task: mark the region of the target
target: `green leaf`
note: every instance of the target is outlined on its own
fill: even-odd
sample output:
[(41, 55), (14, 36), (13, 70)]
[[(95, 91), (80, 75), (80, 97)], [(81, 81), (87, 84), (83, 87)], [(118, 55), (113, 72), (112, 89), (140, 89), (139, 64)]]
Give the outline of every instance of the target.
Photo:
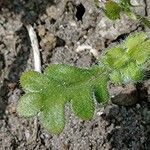
[(124, 83), (124, 79), (120, 71), (116, 70), (115, 70), (111, 73), (110, 74), (110, 80), (114, 83), (119, 84)]
[(110, 78), (113, 83), (122, 84), (122, 83), (126, 84), (130, 82), (134, 82), (141, 81), (143, 79), (144, 73), (143, 75), (143, 70), (139, 67), (141, 66), (135, 65), (137, 64), (132, 62), (128, 64), (124, 67), (118, 70), (113, 71), (110, 75)]
[(19, 115), (27, 117), (35, 116), (38, 112), (40, 112), (41, 107), (42, 109), (42, 95), (39, 93), (29, 93), (31, 94), (26, 94), (21, 97), (20, 100), (18, 104), (17, 110), (19, 114)]
[(141, 80), (142, 78), (143, 80), (143, 73), (141, 69), (137, 64), (132, 62), (133, 63), (129, 63), (123, 70), (122, 68), (121, 74), (122, 72), (122, 76), (124, 76), (124, 82), (127, 82), (125, 83), (132, 81), (136, 81), (136, 82)]
[(137, 21), (136, 20), (138, 19), (136, 14), (132, 12), (128, 11), (124, 13), (126, 14), (126, 15), (133, 20)]
[(95, 107), (95, 105), (93, 99), (93, 95), (92, 88), (91, 90), (89, 86), (88, 88), (85, 86), (81, 86), (81, 87), (74, 89), (71, 94), (72, 95), (71, 104), (73, 110), (75, 114), (79, 117), (84, 120), (88, 120), (92, 118), (94, 113)]
[(124, 44), (125, 44), (125, 46), (127, 49), (127, 55), (130, 55), (127, 57), (129, 57), (135, 61), (136, 61), (137, 64), (140, 65), (144, 64), (149, 58), (150, 56), (150, 41), (146, 35), (145, 33), (141, 32), (142, 33), (138, 33), (135, 35), (128, 37)]
[[(63, 129), (65, 124), (64, 111), (65, 103), (70, 102), (74, 113), (80, 118), (84, 120), (88, 120), (91, 119), (94, 113), (95, 104), (93, 100), (93, 96), (94, 90), (96, 87), (98, 90), (97, 83), (106, 84), (101, 86), (97, 92), (101, 92), (101, 100), (103, 101), (109, 96), (106, 97), (102, 87), (106, 86), (107, 80), (101, 82), (102, 78), (103, 69), (99, 67), (93, 67), (90, 69), (83, 69), (67, 65), (59, 64), (53, 64), (46, 68), (43, 74), (38, 73), (33, 71), (29, 71), (23, 74), (20, 82), (26, 92), (31, 96), (36, 94), (41, 96), (42, 101), (40, 101), (38, 108), (35, 104), (36, 111), (33, 115), (40, 111), (39, 116), (44, 128), (46, 128), (50, 133), (57, 134), (61, 133)], [(28, 97), (23, 97), (24, 101), (30, 102)], [(27, 116), (25, 110), (20, 114)], [(19, 110), (21, 110), (23, 106), (19, 106)], [(35, 99), (32, 104), (37, 100), (39, 99)], [(30, 107), (30, 105), (27, 106)]]
[(110, 76), (111, 81), (118, 84), (130, 82), (134, 82), (139, 81), (143, 79), (143, 70), (144, 66), (143, 65), (149, 60), (150, 56), (150, 41), (144, 32), (143, 32), (130, 36), (126, 39), (124, 43), (117, 47), (111, 48), (102, 58), (102, 64), (107, 67), (111, 71)]
[(95, 87), (94, 85), (95, 89), (95, 92), (94, 90), (96, 98), (99, 103), (103, 103), (107, 102), (109, 98), (108, 85), (108, 81), (109, 79), (107, 77), (107, 75), (102, 77), (104, 78), (100, 80), (102, 81), (95, 83)]
[(82, 82), (87, 80), (88, 79), (95, 74), (94, 73), (94, 72), (89, 69), (83, 69), (68, 65), (58, 64), (56, 65), (49, 65), (49, 67), (47, 67), (44, 73), (47, 77), (52, 78), (55, 80), (60, 81), (65, 85), (67, 84), (68, 85), (74, 84), (78, 82)]
[(104, 12), (107, 17), (112, 20), (120, 19), (120, 13), (122, 10), (118, 3), (117, 3), (113, 1), (109, 1), (111, 0), (107, 1), (105, 4), (105, 7)]
[(141, 65), (145, 63), (150, 57), (150, 40), (145, 40), (147, 41), (144, 41), (135, 48), (130, 50), (129, 52), (132, 59), (133, 59), (138, 63), (136, 64)]
[(116, 47), (109, 49), (102, 59), (102, 62), (110, 68), (114, 69), (118, 69), (122, 67), (128, 59), (128, 58), (125, 54), (124, 56), (125, 52), (125, 49), (122, 47), (116, 46), (118, 47)]
[[(132, 8), (137, 6), (133, 6), (130, 1), (131, 0), (120, 0), (117, 2), (116, 2), (112, 0), (107, 0), (109, 1), (106, 1), (105, 5), (105, 9), (103, 9), (104, 12), (107, 17), (112, 20), (120, 19), (121, 12), (125, 14), (129, 17), (134, 20), (139, 20), (139, 22), (143, 24), (149, 28), (150, 28), (150, 21), (145, 17), (143, 17), (139, 15), (134, 12), (133, 12)], [(98, 7), (99, 7), (98, 2), (98, 0), (93, 0), (95, 1), (95, 5)]]
[(46, 85), (48, 85), (49, 81), (50, 83), (49, 79), (44, 76), (42, 75), (44, 74), (41, 74), (35, 71), (28, 71), (24, 73), (23, 73), (20, 79), (20, 83), (23, 89), (27, 92), (40, 92), (44, 89), (42, 88), (46, 88), (45, 84)]
[(129, 12), (127, 13), (131, 12), (131, 6), (132, 6), (130, 2), (130, 0), (120, 0), (119, 4), (122, 9), (123, 12)]
[(125, 40), (124, 44), (127, 49), (131, 50), (135, 49), (138, 45), (141, 45), (139, 44), (146, 40), (147, 37), (145, 33), (143, 32), (139, 32), (141, 33), (138, 33), (134, 35), (130, 36)]
[(65, 120), (64, 111), (66, 103), (70, 103), (73, 111), (78, 117), (84, 120), (88, 120), (92, 118), (95, 109), (94, 96), (98, 102), (105, 102), (109, 99), (109, 95), (107, 87), (108, 81), (110, 80), (113, 82), (118, 84), (132, 82), (136, 82), (142, 80), (144, 75), (143, 72), (144, 65), (149, 61), (150, 55), (150, 41), (147, 36), (143, 33), (138, 33), (127, 38), (123, 43), (118, 46), (111, 48), (101, 57), (99, 65), (91, 67), (90, 69), (83, 69), (67, 65), (59, 64), (53, 64), (46, 68), (43, 74), (32, 71), (24, 72), (20, 80), (21, 85), (27, 94), (22, 96), (18, 104), (18, 113), (22, 116), (30, 117), (38, 114), (42, 125), (46, 129), (51, 133), (56, 134), (61, 133), (65, 125)]
[(124, 5), (131, 6), (132, 6), (130, 0), (120, 0), (120, 3)]
[(40, 114), (39, 117), (40, 115), (40, 120), (44, 128), (51, 133), (56, 134), (58, 134), (63, 131), (65, 124), (64, 109), (64, 105), (57, 103), (53, 104), (53, 105), (48, 107), (48, 109), (44, 109)]

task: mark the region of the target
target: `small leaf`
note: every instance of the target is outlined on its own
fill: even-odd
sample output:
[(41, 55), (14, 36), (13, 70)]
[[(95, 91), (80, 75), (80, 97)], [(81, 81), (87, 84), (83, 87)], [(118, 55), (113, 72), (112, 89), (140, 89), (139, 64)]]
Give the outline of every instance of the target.
[(133, 55), (129, 55), (138, 63), (136, 64), (141, 65), (145, 63), (150, 57), (150, 40), (147, 40), (137, 46), (134, 50), (130, 50), (133, 51), (132, 54)]
[(93, 94), (91, 90), (91, 89), (88, 88), (83, 86), (84, 87), (77, 88), (79, 89), (73, 89), (75, 90), (71, 92), (73, 92), (72, 94), (71, 105), (74, 112), (77, 116), (84, 120), (88, 120), (92, 118), (94, 113), (95, 106), (93, 105), (95, 105), (93, 99)]
[(131, 6), (132, 6), (130, 0), (120, 0), (120, 3), (124, 5)]
[(145, 33), (142, 32), (128, 37), (123, 44), (120, 45), (120, 47), (115, 47), (110, 49), (102, 58), (102, 64), (108, 68), (110, 72), (110, 80), (114, 83), (120, 84), (123, 83), (134, 82), (139, 81), (143, 79), (143, 65), (149, 60), (150, 56), (150, 40), (148, 40), (148, 38)]
[(118, 69), (122, 67), (124, 64), (125, 66), (125, 64), (128, 59), (128, 58), (125, 54), (125, 49), (124, 51), (123, 47), (115, 47), (110, 49), (109, 49), (107, 53), (105, 55), (102, 61), (103, 63), (109, 67), (114, 69)]
[(107, 87), (108, 83), (109, 79), (108, 80), (107, 74), (106, 76), (102, 78), (100, 82), (95, 83), (94, 88), (95, 86), (95, 91), (94, 92), (97, 100), (100, 104), (102, 102), (103, 103), (107, 102), (109, 98), (108, 85)]
[(136, 61), (138, 65), (142, 65), (143, 64), (149, 59), (150, 55), (150, 40), (148, 40), (147, 36), (142, 32), (143, 33), (139, 33), (133, 36), (131, 36), (126, 40), (125, 45), (128, 49), (127, 51), (127, 55), (130, 55), (127, 57), (129, 57), (135, 61)]
[(110, 74), (110, 78), (113, 83), (121, 84), (122, 83), (128, 83), (132, 81), (132, 82), (136, 82), (142, 80), (143, 78), (143, 72), (141, 68), (137, 65), (135, 65), (137, 64), (132, 62), (130, 63), (121, 69), (115, 71)]
[(42, 107), (42, 94), (32, 93), (28, 94), (26, 94), (21, 97), (20, 100), (18, 104), (17, 111), (19, 114), (20, 115), (25, 117), (29, 117), (34, 116), (39, 112), (40, 112), (40, 110)]
[(136, 20), (138, 19), (136, 14), (132, 12), (125, 12), (126, 15), (133, 20), (137, 21)]
[(26, 92), (40, 92), (44, 89), (42, 88), (46, 88), (45, 85), (48, 85), (49, 81), (48, 79), (41, 74), (35, 71), (28, 71), (24, 73), (23, 73), (20, 79), (20, 83), (23, 88)]
[(125, 45), (127, 49), (132, 50), (130, 49), (135, 49), (139, 44), (140, 46), (140, 42), (141, 44), (147, 37), (145, 33), (143, 32), (139, 32), (141, 33), (138, 33), (134, 35), (130, 36), (125, 40), (124, 45)]
[(124, 83), (124, 80), (120, 71), (116, 70), (115, 70), (111, 73), (110, 74), (110, 79), (113, 83), (118, 84)]
[[(150, 28), (150, 21), (145, 17), (143, 17), (133, 12), (132, 9), (132, 8), (137, 6), (132, 5), (130, 1), (131, 0), (120, 0), (117, 2), (116, 2), (112, 0), (107, 0), (109, 1), (106, 1), (105, 5), (105, 9), (103, 9), (104, 12), (107, 17), (112, 20), (120, 19), (120, 16), (121, 12), (122, 12), (132, 19), (134, 20), (138, 20), (147, 27)], [(99, 7), (98, 2), (98, 0), (94, 0), (97, 7)]]
[(122, 70), (121, 74), (122, 72), (122, 76), (124, 76), (124, 82), (127, 82), (125, 83), (132, 81), (136, 81), (136, 82), (141, 80), (142, 78), (143, 80), (143, 73), (139, 66), (138, 66), (134, 63), (130, 63), (123, 69)]
[(127, 12), (130, 13), (131, 11), (131, 6), (132, 6), (130, 2), (130, 0), (120, 0), (119, 4), (122, 9), (122, 11), (126, 12), (127, 14)]
[(105, 5), (105, 9), (104, 12), (107, 17), (112, 20), (120, 19), (120, 13), (122, 10), (120, 6), (118, 5), (119, 4), (113, 1), (109, 1), (111, 0), (107, 1)]
[(60, 105), (57, 103), (51, 106), (49, 106), (49, 108), (45, 110), (40, 113), (40, 120), (44, 128), (48, 131), (53, 134), (59, 134), (63, 131), (65, 124), (64, 109), (64, 105)]

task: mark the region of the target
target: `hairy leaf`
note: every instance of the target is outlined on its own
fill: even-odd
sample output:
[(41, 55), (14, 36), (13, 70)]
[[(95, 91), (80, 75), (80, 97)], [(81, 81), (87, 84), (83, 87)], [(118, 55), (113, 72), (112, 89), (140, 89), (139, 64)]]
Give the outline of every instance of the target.
[(141, 45), (139, 44), (146, 40), (147, 37), (144, 32), (140, 32), (142, 33), (138, 33), (134, 35), (130, 36), (126, 39), (124, 43), (126, 48), (130, 50), (132, 50), (136, 48), (137, 47), (139, 46), (137, 45)]
[[(105, 93), (102, 87), (105, 86), (105, 91), (109, 92), (106, 88), (108, 80), (102, 80), (102, 69), (98, 68), (99, 67), (94, 67), (90, 69), (83, 69), (67, 65), (58, 64), (54, 64), (49, 66), (45, 71), (43, 75), (34, 71), (29, 71), (23, 74), (20, 81), (23, 88), (28, 94), (23, 96), (20, 101), (18, 105), (18, 112), (23, 116), (32, 116), (38, 113), (42, 124), (48, 131), (55, 134), (59, 134), (63, 129), (65, 124), (64, 109), (66, 102), (70, 102), (73, 110), (76, 115), (82, 119), (87, 120), (91, 119), (94, 113), (95, 104), (93, 100), (93, 93), (95, 90), (100, 93), (98, 98), (102, 101), (106, 101), (108, 97)], [(25, 112), (31, 104), (31, 111)], [(97, 86), (97, 82), (102, 85), (99, 87)]]
[[(47, 87), (49, 82), (50, 82), (48, 78), (42, 74), (39, 73), (35, 71), (30, 71), (23, 73), (20, 79), (20, 82), (23, 88), (27, 93), (30, 92), (28, 93), (33, 92), (42, 92), (42, 90), (47, 88), (46, 85)], [(42, 83), (41, 81), (42, 79)]]
[(96, 98), (99, 103), (104, 103), (108, 101), (109, 97), (108, 87), (106, 86), (108, 86), (107, 81), (108, 83), (108, 79), (107, 75), (103, 75), (103, 79), (102, 77), (101, 82), (99, 82), (95, 83), (95, 94)]
[(123, 43), (118, 46), (109, 49), (100, 59), (101, 61), (99, 65), (93, 66), (89, 69), (85, 69), (79, 68), (72, 66), (60, 64), (53, 64), (48, 66), (45, 70), (43, 74), (33, 71), (29, 71), (22, 74), (20, 81), (21, 85), (25, 91), (27, 93), (21, 97), (18, 106), (18, 112), (21, 116), (30, 117), (38, 114), (40, 120), (43, 127), (47, 129), (50, 133), (57, 134), (61, 133), (64, 128), (65, 124), (65, 104), (69, 102), (73, 112), (80, 118), (84, 120), (88, 120), (91, 119), (94, 113), (95, 107), (94, 96), (98, 102), (106, 103), (109, 98), (109, 95), (107, 86), (109, 79), (114, 83), (121, 84), (131, 82), (136, 82), (142, 80), (144, 75), (143, 72), (144, 65), (149, 61), (150, 55), (150, 41), (146, 35), (142, 32), (128, 37)]
[[(136, 12), (133, 12), (132, 8), (135, 7), (131, 4), (130, 0), (120, 0), (117, 2), (114, 1), (116, 0), (109, 0), (105, 2), (105, 7), (104, 9), (102, 8), (105, 14), (109, 19), (113, 20), (120, 19), (121, 12), (122, 13), (126, 14), (129, 18), (130, 18), (134, 20), (139, 20), (139, 22), (140, 22), (149, 28), (150, 28), (150, 21), (145, 17), (139, 16), (141, 15), (134, 13)], [(99, 7), (98, 2), (97, 0), (93, 0), (95, 1), (95, 5), (98, 7)]]
[(31, 94), (26, 94), (21, 97), (19, 103), (18, 102), (18, 107), (17, 112), (18, 110), (19, 115), (27, 117), (29, 117), (37, 115), (38, 111), (39, 113), (42, 105), (42, 95), (39, 93), (29, 93)]
[(72, 108), (76, 115), (80, 117), (80, 118), (84, 120), (91, 119), (94, 113), (94, 105), (93, 96), (93, 92), (91, 88), (86, 86), (82, 86), (80, 87), (73, 90), (75, 91), (72, 91), (71, 96), (72, 94), (71, 104)]
[(118, 69), (122, 67), (128, 59), (129, 58), (125, 55), (123, 54), (125, 54), (125, 50), (124, 48), (120, 46), (119, 48), (119, 46), (117, 47), (116, 47), (109, 49), (105, 55), (103, 56), (103, 60), (102, 60), (105, 65), (109, 68)]
[(124, 5), (131, 6), (132, 6), (130, 2), (130, 0), (120, 0), (120, 3)]
[(136, 82), (141, 80), (142, 78), (143, 80), (143, 73), (141, 69), (138, 65), (135, 65), (137, 64), (132, 62), (130, 63), (125, 67), (124, 68), (121, 73), (122, 73), (122, 74), (124, 77), (124, 82), (136, 81)]
[(107, 1), (105, 5), (105, 9), (104, 10), (105, 15), (110, 19), (115, 20), (120, 18), (120, 12), (122, 11), (120, 6), (118, 5), (119, 4), (113, 1)]
[(122, 84), (124, 81), (124, 79), (120, 71), (116, 70), (115, 70), (111, 73), (110, 74), (110, 78), (111, 82), (119, 84)]
[(111, 70), (110, 77), (111, 81), (115, 83), (126, 83), (132, 81), (136, 82), (141, 80), (142, 78), (143, 80), (143, 64), (144, 64), (149, 60), (150, 56), (150, 41), (146, 35), (142, 32), (128, 37), (123, 44), (122, 44), (118, 47), (111, 48), (102, 58), (102, 60), (101, 60), (105, 67), (106, 66)]
[[(39, 114), (40, 120), (44, 128), (51, 133), (56, 134), (60, 133), (64, 128), (65, 124), (64, 106), (65, 105), (60, 104), (56, 102), (56, 103), (51, 106), (50, 106), (46, 109), (45, 109)], [(60, 101), (62, 101), (61, 99)]]

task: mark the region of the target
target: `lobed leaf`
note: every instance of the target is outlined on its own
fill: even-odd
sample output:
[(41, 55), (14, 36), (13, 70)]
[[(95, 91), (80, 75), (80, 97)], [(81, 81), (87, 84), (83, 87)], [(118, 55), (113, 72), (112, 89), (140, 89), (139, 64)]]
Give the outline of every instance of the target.
[(50, 105), (48, 109), (45, 109), (39, 114), (40, 120), (44, 128), (51, 133), (56, 134), (58, 134), (63, 131), (65, 124), (64, 108), (64, 105), (60, 105), (60, 104), (56, 102), (56, 103), (51, 106)]
[[(38, 73), (33, 71), (29, 71), (23, 74), (20, 82), (22, 86), (29, 96), (24, 95), (21, 99), (19, 105), (18, 110), (22, 116), (32, 116), (38, 113), (42, 124), (45, 129), (54, 134), (59, 134), (63, 129), (65, 125), (64, 109), (66, 103), (70, 101), (72, 108), (73, 112), (80, 118), (86, 120), (91, 119), (94, 113), (95, 104), (93, 100), (93, 93), (95, 88), (97, 93), (102, 92), (97, 97), (102, 100), (100, 101), (104, 101), (109, 97), (106, 95), (107, 85), (108, 80), (102, 80), (101, 74), (104, 70), (98, 67), (93, 67), (90, 69), (83, 69), (67, 65), (59, 64), (53, 64), (46, 68), (43, 74)], [(32, 112), (26, 112), (25, 109), (27, 110), (27, 107), (30, 107), (30, 104)], [(97, 88), (97, 83), (104, 84)], [(33, 95), (40, 96), (32, 98)], [(103, 88), (103, 87), (105, 87), (105, 92)], [(35, 102), (37, 102), (37, 106)], [(25, 105), (23, 104), (28, 103)]]
[(111, 82), (115, 83), (120, 84), (124, 83), (124, 79), (120, 71), (116, 70), (114, 70), (114, 71), (110, 73), (110, 78)]
[(88, 120), (92, 118), (95, 109), (94, 96), (95, 95), (97, 101), (104, 103), (109, 99), (109, 95), (107, 85), (108, 81), (110, 80), (115, 83), (123, 83), (140, 81), (143, 77), (143, 72), (144, 64), (149, 60), (150, 54), (150, 41), (144, 33), (138, 33), (127, 38), (124, 43), (109, 50), (101, 57), (101, 62), (99, 65), (91, 67), (90, 69), (83, 69), (67, 65), (59, 64), (55, 64), (51, 65), (45, 69), (44, 74), (38, 73), (34, 71), (29, 71), (22, 74), (20, 81), (21, 85), (25, 91), (27, 93), (21, 97), (18, 106), (18, 113), (22, 116), (30, 117), (38, 114), (41, 122), (44, 128), (48, 130), (50, 133), (57, 134), (61, 133), (65, 125), (65, 104), (70, 102), (73, 112), (80, 118), (84, 120)]
[(20, 83), (23, 89), (27, 92), (40, 92), (44, 89), (42, 88), (46, 88), (46, 87), (50, 81), (49, 80), (49, 79), (44, 76), (45, 75), (39, 73), (35, 71), (28, 71), (24, 73), (23, 73), (20, 79)]
[(29, 117), (37, 115), (37, 113), (39, 113), (42, 107), (42, 95), (39, 93), (30, 93), (23, 95), (20, 99), (20, 100), (18, 104), (17, 110), (19, 114), (20, 115), (25, 117)]
[[(122, 13), (126, 14), (129, 18), (130, 18), (134, 20), (138, 20), (147, 27), (150, 28), (150, 21), (145, 17), (143, 17), (139, 15), (132, 11), (133, 6), (134, 7), (131, 3), (130, 0), (120, 0), (117, 2), (116, 2), (112, 0), (109, 0), (105, 2), (105, 9), (103, 9), (104, 12), (107, 17), (112, 20), (120, 19), (121, 12)], [(95, 5), (98, 7), (99, 7), (98, 2), (98, 0), (93, 0), (95, 1)]]
[(125, 83), (132, 81), (136, 81), (136, 82), (141, 80), (142, 78), (143, 80), (143, 72), (141, 68), (135, 63), (132, 62), (130, 63), (123, 69), (122, 70), (122, 76), (124, 76), (124, 82), (127, 82)]
[(123, 83), (127, 83), (131, 81), (134, 82), (141, 81), (139, 80), (143, 79), (143, 70), (144, 66), (143, 65), (149, 60), (150, 56), (150, 41), (146, 35), (146, 34), (142, 32), (134, 35), (130, 36), (126, 39), (124, 43), (119, 46), (112, 48), (102, 57), (102, 64), (108, 68), (110, 72), (110, 78), (112, 82), (120, 84)]
[(141, 81), (142, 80), (144, 75), (143, 74), (143, 70), (137, 65), (135, 65), (137, 64), (132, 62), (126, 65), (126, 66), (121, 69), (113, 71), (110, 75), (110, 78), (112, 82), (121, 84), (122, 83), (128, 83), (132, 81), (133, 82)]
[(94, 113), (95, 107), (94, 101), (93, 100), (93, 96), (92, 89), (90, 87), (82, 86), (81, 87), (74, 89), (71, 94), (72, 98), (71, 101), (71, 105), (74, 112), (77, 116), (84, 120), (88, 120), (92, 118)]

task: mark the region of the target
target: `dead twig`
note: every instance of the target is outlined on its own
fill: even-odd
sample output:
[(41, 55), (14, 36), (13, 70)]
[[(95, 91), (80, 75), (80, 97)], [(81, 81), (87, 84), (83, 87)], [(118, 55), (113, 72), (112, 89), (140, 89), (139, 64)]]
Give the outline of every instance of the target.
[(41, 72), (41, 60), (39, 48), (38, 42), (37, 38), (36, 33), (31, 25), (27, 25), (26, 27), (31, 41), (31, 45), (33, 50), (34, 64), (34, 70), (38, 72)]

